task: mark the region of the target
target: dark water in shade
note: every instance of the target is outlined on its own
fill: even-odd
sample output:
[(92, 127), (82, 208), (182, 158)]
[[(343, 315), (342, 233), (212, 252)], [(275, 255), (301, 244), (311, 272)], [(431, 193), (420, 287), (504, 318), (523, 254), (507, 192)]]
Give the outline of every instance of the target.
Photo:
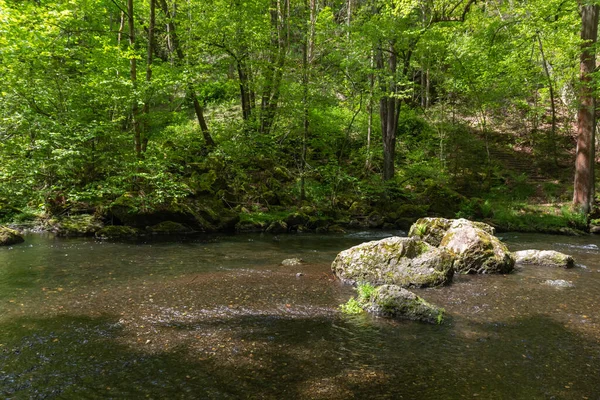
[[(103, 243), (82, 239), (62, 240), (36, 235), (29, 236), (25, 244), (0, 249), (0, 398), (15, 399), (264, 399), (465, 399), (600, 399), (600, 238), (590, 236), (575, 238), (507, 233), (502, 237), (512, 250), (531, 248), (554, 249), (572, 254), (581, 266), (571, 270), (526, 266), (507, 276), (458, 276), (450, 287), (415, 291), (422, 297), (446, 309), (449, 316), (444, 325), (436, 326), (406, 321), (389, 321), (364, 315), (352, 317), (343, 315), (336, 308), (353, 294), (353, 290), (333, 280), (328, 268), (338, 251), (375, 237), (365, 233), (344, 236), (292, 235), (273, 240), (271, 236), (196, 237), (177, 242)], [(289, 257), (302, 257), (307, 263), (299, 267), (283, 267), (278, 264)], [(560, 279), (572, 282), (574, 288), (557, 288), (543, 282)]]

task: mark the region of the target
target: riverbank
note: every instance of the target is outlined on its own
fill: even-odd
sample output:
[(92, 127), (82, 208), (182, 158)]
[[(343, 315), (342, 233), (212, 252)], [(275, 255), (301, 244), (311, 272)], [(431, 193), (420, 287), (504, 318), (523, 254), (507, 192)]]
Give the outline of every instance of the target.
[(476, 199), (463, 204), (460, 210), (453, 212), (451, 208), (444, 213), (429, 212), (430, 207), (408, 203), (373, 207), (355, 202), (345, 209), (322, 209), (307, 205), (295, 208), (287, 207), (257, 207), (253, 210), (243, 207), (228, 208), (218, 202), (191, 201), (172, 207), (163, 207), (156, 210), (141, 212), (126, 208), (122, 204), (108, 209), (73, 209), (61, 215), (29, 214), (25, 218), (20, 214), (6, 225), (21, 232), (31, 231), (50, 232), (62, 237), (94, 236), (100, 239), (118, 239), (149, 235), (157, 235), (207, 233), (267, 233), (275, 235), (287, 233), (340, 233), (364, 230), (400, 230), (407, 231), (418, 218), (436, 216), (452, 218), (463, 217), (487, 223), (500, 232), (517, 232), (542, 233), (574, 236), (599, 232), (595, 227), (600, 220), (587, 217), (574, 211), (565, 203), (534, 205), (519, 203), (495, 203)]

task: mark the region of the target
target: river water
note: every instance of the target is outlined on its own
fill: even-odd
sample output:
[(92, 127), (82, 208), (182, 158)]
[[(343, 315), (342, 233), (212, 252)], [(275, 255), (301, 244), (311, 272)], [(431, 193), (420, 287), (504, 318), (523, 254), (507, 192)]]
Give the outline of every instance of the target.
[[(330, 264), (340, 250), (387, 234), (356, 233), (348, 235), (283, 235), (279, 237), (252, 235), (196, 237), (180, 240), (127, 243), (98, 242), (88, 239), (59, 239), (42, 235), (28, 235), (26, 243), (0, 250), (0, 398), (15, 399), (265, 399), (463, 399), (600, 399), (600, 237), (566, 237), (515, 233), (500, 235), (513, 251), (530, 248), (553, 249), (572, 254), (579, 265), (570, 270), (525, 266), (506, 276), (457, 276), (449, 287), (415, 290), (418, 295), (446, 309), (449, 318), (440, 326), (407, 321), (392, 321), (364, 315), (346, 317), (337, 308), (353, 295), (353, 289), (332, 279)], [(307, 262), (299, 267), (283, 267), (279, 262), (290, 257), (300, 257)], [(565, 280), (574, 286), (564, 288), (547, 284), (546, 280)]]

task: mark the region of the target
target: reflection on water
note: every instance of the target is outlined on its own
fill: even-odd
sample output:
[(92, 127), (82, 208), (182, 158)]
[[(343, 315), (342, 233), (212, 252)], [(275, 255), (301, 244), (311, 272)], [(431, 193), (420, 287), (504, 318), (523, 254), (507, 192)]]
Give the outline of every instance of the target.
[[(362, 242), (386, 236), (361, 233), (347, 236), (315, 235), (281, 235), (276, 242), (271, 236), (250, 235), (187, 238), (181, 242), (113, 243), (31, 236), (25, 244), (0, 250), (0, 397), (17, 399), (142, 398), (300, 398), (323, 399), (354, 398), (427, 399), (481, 398), (488, 399), (600, 399), (600, 306), (600, 239), (596, 237), (573, 238), (526, 234), (503, 234), (512, 251), (530, 248), (554, 249), (572, 254), (581, 266), (570, 270), (524, 266), (507, 276), (458, 276), (450, 287), (418, 290), (419, 295), (445, 308), (450, 318), (441, 326), (374, 318), (367, 315), (349, 317), (340, 314), (336, 307), (352, 295), (353, 290), (334, 281), (328, 267), (338, 251)], [(299, 256), (307, 262), (297, 267), (281, 267), (282, 259)], [(573, 288), (545, 283), (561, 280), (571, 283)]]

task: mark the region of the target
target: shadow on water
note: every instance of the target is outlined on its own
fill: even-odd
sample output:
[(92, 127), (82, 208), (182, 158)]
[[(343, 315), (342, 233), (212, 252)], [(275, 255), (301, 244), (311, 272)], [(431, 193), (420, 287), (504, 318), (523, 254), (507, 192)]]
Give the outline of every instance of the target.
[[(68, 315), (44, 318), (23, 317), (0, 325), (0, 395), (8, 399), (151, 398), (159, 399), (194, 398), (220, 399), (225, 398), (304, 398), (325, 399), (358, 398), (454, 399), (477, 396), (487, 399), (597, 399), (600, 395), (600, 358), (599, 345), (545, 316), (535, 316), (501, 324), (471, 323), (471, 328), (479, 332), (478, 337), (468, 337), (455, 330), (452, 325), (434, 326), (408, 322), (389, 322), (367, 317), (350, 318), (334, 317), (299, 318), (267, 315), (235, 316), (228, 318), (158, 327), (164, 332), (152, 342), (136, 342), (128, 328), (115, 316), (83, 317)], [(169, 341), (177, 336), (184, 340)]]

